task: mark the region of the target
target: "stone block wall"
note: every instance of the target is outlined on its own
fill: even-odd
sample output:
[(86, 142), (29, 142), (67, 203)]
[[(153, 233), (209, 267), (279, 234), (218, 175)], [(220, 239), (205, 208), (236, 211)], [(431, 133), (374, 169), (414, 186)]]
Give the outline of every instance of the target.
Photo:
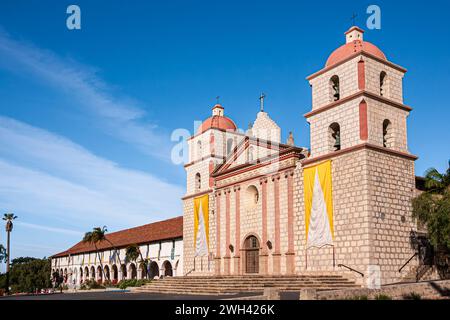
[(306, 250), (306, 240), (303, 183), (303, 168), (299, 167), (296, 173), (295, 186), (296, 247), (299, 253), (296, 262), (298, 271), (323, 271), (346, 270), (337, 268), (337, 264), (344, 264), (364, 273), (370, 261), (370, 252), (368, 202), (367, 154), (365, 150), (359, 150), (332, 158), (332, 172), (334, 219), (334, 262), (333, 258), (333, 247), (313, 248)]
[(391, 130), (392, 141), (389, 145), (389, 148), (402, 152), (408, 152), (407, 147), (407, 119), (409, 112), (401, 109), (386, 105), (386, 104), (374, 99), (364, 98), (367, 103), (368, 129), (368, 138), (367, 142), (380, 146), (383, 146), (383, 123), (387, 118), (391, 123)]
[(339, 76), (340, 92), (340, 99), (342, 99), (358, 92), (358, 77), (357, 64), (361, 57), (358, 56), (319, 75), (309, 81), (312, 88), (312, 110), (315, 110), (333, 102), (331, 98), (331, 92), (330, 79), (335, 75)]
[(368, 200), (370, 220), (370, 263), (381, 267), (382, 279), (382, 284), (399, 281), (405, 275), (417, 264), (417, 260), (413, 260), (403, 269), (402, 274), (398, 272), (399, 268), (413, 255), (414, 251), (410, 243), (410, 232), (418, 229), (412, 217), (412, 208), (411, 201), (414, 196), (415, 184), (414, 161), (377, 151), (369, 150), (367, 157), (367, 169), (369, 188)]
[(365, 86), (366, 90), (375, 94), (378, 95), (380, 94), (380, 76), (381, 72), (385, 72), (387, 76), (387, 81), (386, 88), (383, 95), (386, 98), (390, 99), (399, 103), (403, 103), (403, 87), (402, 85), (404, 74), (403, 72), (399, 70), (380, 62), (370, 58), (364, 58), (365, 66)]
[(307, 120), (310, 124), (311, 157), (315, 157), (327, 154), (334, 151), (332, 143), (330, 141), (330, 135), (329, 128), (332, 123), (338, 123), (340, 127), (341, 149), (344, 149), (361, 143), (359, 131), (359, 103), (362, 99), (354, 99), (338, 106), (312, 116)]

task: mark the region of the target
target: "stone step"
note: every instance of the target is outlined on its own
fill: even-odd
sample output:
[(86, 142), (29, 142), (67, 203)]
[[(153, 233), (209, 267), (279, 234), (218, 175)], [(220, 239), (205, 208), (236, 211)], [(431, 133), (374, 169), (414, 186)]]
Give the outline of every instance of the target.
[[(316, 285), (330, 285), (337, 286), (354, 285), (354, 282), (303, 282), (301, 283), (265, 283), (253, 284), (235, 283), (231, 283), (226, 285), (228, 287), (252, 287), (270, 285), (279, 287), (280, 286), (293, 286)], [(144, 286), (147, 287), (187, 287), (202, 287), (200, 288), (209, 287), (222, 287), (225, 285), (215, 283), (216, 284), (211, 284), (195, 283), (187, 285), (182, 283), (152, 283)]]
[(303, 275), (285, 276), (265, 276), (261, 275), (229, 276), (201, 276), (173, 277), (155, 280), (150, 283), (138, 288), (134, 288), (133, 291), (138, 292), (163, 293), (172, 294), (188, 294), (203, 295), (207, 294), (218, 295), (222, 295), (241, 293), (261, 293), (267, 285), (275, 287), (282, 291), (299, 291), (306, 288), (314, 288), (317, 290), (333, 290), (347, 288), (359, 288), (354, 282), (340, 275), (331, 274), (327, 275), (311, 275), (301, 274)]

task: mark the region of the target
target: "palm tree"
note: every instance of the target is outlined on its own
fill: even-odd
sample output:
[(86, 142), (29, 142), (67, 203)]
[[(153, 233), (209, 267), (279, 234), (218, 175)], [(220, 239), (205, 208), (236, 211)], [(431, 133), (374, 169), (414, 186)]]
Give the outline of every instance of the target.
[(437, 169), (433, 168), (428, 169), (425, 173), (425, 188), (426, 188), (428, 192), (441, 194), (447, 189), (450, 187), (450, 160), (449, 163), (449, 167), (445, 173), (440, 173)]
[(127, 262), (130, 261), (136, 261), (139, 257), (141, 258), (141, 262), (143, 265), (145, 272), (146, 278), (148, 278), (147, 265), (147, 261), (143, 258), (142, 253), (138, 245), (137, 244), (133, 244), (126, 247), (126, 253), (125, 257)]
[(103, 279), (105, 279), (105, 273), (103, 267), (102, 261), (98, 249), (97, 244), (102, 242), (102, 241), (106, 240), (106, 236), (105, 235), (107, 231), (106, 225), (102, 227), (104, 228), (97, 227), (93, 228), (93, 231), (87, 232), (85, 234), (82, 241), (85, 242), (89, 243), (94, 245), (98, 258), (99, 258)]
[(9, 280), (10, 260), (11, 253), (10, 250), (10, 233), (12, 232), (13, 228), (13, 220), (19, 218), (12, 213), (5, 213), (3, 219), (6, 223), (7, 240), (6, 257), (6, 291), (9, 292)]
[(449, 167), (445, 173), (441, 173), (434, 168), (430, 168), (425, 173), (425, 191), (412, 200), (413, 212), (413, 217), (418, 219), (421, 224), (427, 228), (429, 238), (435, 249), (442, 250), (450, 250), (450, 164), (449, 160)]

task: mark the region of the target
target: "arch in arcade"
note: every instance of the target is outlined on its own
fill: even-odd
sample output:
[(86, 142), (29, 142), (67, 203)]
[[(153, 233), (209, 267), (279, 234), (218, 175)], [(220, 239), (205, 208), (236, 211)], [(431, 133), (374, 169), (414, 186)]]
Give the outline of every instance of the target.
[(163, 264), (164, 274), (165, 277), (168, 276), (172, 277), (173, 276), (173, 272), (172, 263), (171, 265), (170, 261), (166, 260)]
[(159, 277), (159, 268), (158, 264), (154, 261), (153, 260), (150, 264), (149, 269), (149, 277), (150, 279), (154, 279), (155, 277)]

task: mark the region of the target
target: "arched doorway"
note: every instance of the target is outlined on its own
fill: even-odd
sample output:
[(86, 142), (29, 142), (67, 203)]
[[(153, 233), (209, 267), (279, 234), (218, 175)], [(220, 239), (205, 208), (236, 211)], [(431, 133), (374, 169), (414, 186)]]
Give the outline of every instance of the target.
[(244, 243), (245, 253), (245, 272), (248, 273), (259, 273), (259, 252), (260, 246), (259, 241), (255, 236), (251, 235), (251, 236), (247, 237)]
[(127, 279), (127, 269), (125, 264), (122, 264), (121, 267), (121, 271), (122, 275), (121, 280)]
[(89, 280), (89, 268), (86, 266), (84, 270), (84, 279), (85, 281)]
[(139, 266), (140, 275), (141, 279), (146, 279), (147, 275), (146, 264), (142, 262), (141, 262)]
[(98, 283), (102, 283), (103, 279), (103, 274), (101, 266), (98, 266), (97, 269), (97, 281)]
[(112, 280), (113, 284), (117, 283), (118, 281), (118, 270), (116, 265), (113, 265), (112, 268), (113, 279)]
[(110, 281), (110, 271), (109, 266), (106, 265), (104, 268), (105, 280), (106, 281)]
[(93, 266), (91, 266), (90, 274), (90, 278), (95, 280), (95, 267)]
[(149, 274), (150, 279), (154, 279), (154, 277), (159, 277), (159, 269), (158, 264), (154, 261), (153, 261), (150, 263)]
[(134, 263), (131, 263), (129, 267), (130, 279), (137, 279), (137, 271), (136, 267)]
[(163, 264), (164, 272), (164, 276), (168, 276), (172, 277), (173, 275), (172, 265), (171, 265), (170, 261), (165, 261)]

